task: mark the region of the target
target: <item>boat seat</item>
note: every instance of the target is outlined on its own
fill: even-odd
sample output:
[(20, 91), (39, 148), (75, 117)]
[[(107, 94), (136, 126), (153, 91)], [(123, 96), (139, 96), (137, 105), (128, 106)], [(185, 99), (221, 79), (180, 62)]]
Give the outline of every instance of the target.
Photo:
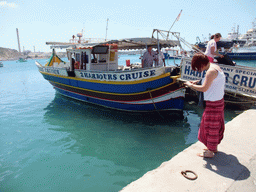
[(124, 71), (129, 70), (131, 70), (131, 67), (124, 66), (122, 70)]

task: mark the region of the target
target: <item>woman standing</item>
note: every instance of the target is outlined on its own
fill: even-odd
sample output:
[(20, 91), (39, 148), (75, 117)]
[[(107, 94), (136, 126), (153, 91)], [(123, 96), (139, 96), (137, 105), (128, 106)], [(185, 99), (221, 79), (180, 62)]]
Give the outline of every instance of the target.
[(214, 153), (217, 152), (217, 146), (221, 141), (223, 139), (223, 135), (225, 127), (224, 120), (224, 94), (225, 76), (223, 72), (219, 66), (210, 62), (207, 56), (201, 53), (196, 53), (192, 59), (191, 66), (193, 70), (201, 72), (202, 71), (207, 70), (205, 77), (202, 80), (202, 85), (196, 85), (197, 81), (188, 81), (184, 84), (197, 91), (204, 92), (204, 99), (206, 106), (202, 117), (201, 124), (199, 130), (198, 137), (199, 141), (203, 143), (207, 148), (203, 153), (198, 154), (198, 156), (211, 158), (214, 157)]
[(224, 56), (218, 53), (217, 52), (217, 42), (219, 42), (221, 38), (221, 34), (220, 33), (216, 33), (211, 39), (208, 43), (206, 48), (205, 55), (207, 55), (211, 63), (213, 63), (214, 57), (214, 56), (218, 56), (222, 57)]

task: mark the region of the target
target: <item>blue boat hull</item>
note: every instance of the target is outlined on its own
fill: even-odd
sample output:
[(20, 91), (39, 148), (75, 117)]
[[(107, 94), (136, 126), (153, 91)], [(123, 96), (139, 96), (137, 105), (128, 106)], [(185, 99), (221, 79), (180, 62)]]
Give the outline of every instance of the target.
[(50, 82), (56, 90), (58, 92), (61, 94), (74, 99), (110, 108), (124, 111), (147, 112), (157, 111), (176, 110), (182, 110), (184, 105), (185, 89), (184, 87), (179, 87), (176, 82), (177, 77), (170, 77), (169, 73), (162, 75), (158, 77), (146, 80), (134, 82), (125, 82), (115, 83), (98, 81), (94, 81), (64, 76), (56, 75), (44, 72), (41, 72), (44, 78)]
[(231, 59), (240, 60), (256, 60), (256, 52), (252, 52), (250, 53), (246, 52), (244, 53), (227, 53), (228, 55)]
[(98, 83), (87, 81), (83, 81), (79, 79), (75, 78), (56, 76), (44, 73), (43, 75), (46, 80), (71, 86), (76, 87), (78, 87), (84, 89), (89, 89), (89, 90), (105, 92), (110, 93), (114, 93), (127, 94), (136, 93), (144, 91), (148, 89), (153, 89), (166, 85), (170, 83), (173, 83), (173, 79), (168, 76), (167, 76), (163, 78), (136, 84), (137, 83), (124, 84), (120, 84)]
[(56, 88), (57, 92), (65, 96), (78, 100), (90, 103), (95, 104), (109, 108), (125, 111), (138, 112), (150, 112), (158, 110), (158, 111), (173, 110), (183, 110), (184, 102), (184, 98), (181, 97), (172, 99), (171, 100), (167, 100), (163, 102), (159, 102), (152, 104), (153, 103), (143, 104), (134, 104), (124, 103), (106, 100), (90, 97), (73, 92), (72, 92), (54, 87)]

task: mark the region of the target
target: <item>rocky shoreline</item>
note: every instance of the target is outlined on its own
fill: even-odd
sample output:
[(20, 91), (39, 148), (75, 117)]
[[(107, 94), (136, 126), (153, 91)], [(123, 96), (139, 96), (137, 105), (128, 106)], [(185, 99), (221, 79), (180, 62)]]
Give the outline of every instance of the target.
[[(21, 53), (21, 56), (18, 51), (14, 49), (4, 48), (0, 47), (0, 61), (18, 60), (19, 58), (30, 59), (47, 59), (51, 57), (52, 53), (52, 52), (30, 52)], [(64, 58), (62, 57), (67, 57), (66, 52), (59, 52), (57, 53), (59, 57)]]

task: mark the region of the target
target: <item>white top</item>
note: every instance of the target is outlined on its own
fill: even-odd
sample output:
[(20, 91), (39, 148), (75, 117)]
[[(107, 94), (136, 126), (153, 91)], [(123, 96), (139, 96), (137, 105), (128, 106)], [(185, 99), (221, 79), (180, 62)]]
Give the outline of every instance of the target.
[(209, 41), (207, 45), (206, 52), (205, 50), (205, 55), (210, 57), (214, 58), (214, 55), (211, 54), (211, 47), (215, 47), (214, 52), (218, 51), (217, 50), (217, 45), (214, 39), (213, 39)]
[[(217, 76), (213, 81), (209, 89), (205, 92), (204, 93), (204, 100), (209, 101), (216, 101), (221, 100), (224, 96), (225, 77), (225, 75), (223, 71), (218, 71), (218, 75)], [(205, 78), (203, 78), (202, 80), (202, 84), (204, 82)]]
[(165, 59), (165, 57), (163, 53), (163, 52), (160, 51), (159, 54), (156, 54), (157, 60), (157, 66), (163, 66), (163, 62), (164, 64), (163, 59)]

